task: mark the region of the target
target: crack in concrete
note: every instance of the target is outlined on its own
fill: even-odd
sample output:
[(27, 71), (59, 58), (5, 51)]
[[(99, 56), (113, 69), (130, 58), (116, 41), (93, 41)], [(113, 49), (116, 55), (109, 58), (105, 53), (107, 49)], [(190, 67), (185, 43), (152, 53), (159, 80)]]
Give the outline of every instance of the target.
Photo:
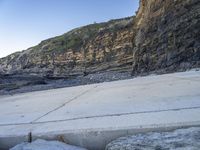
[(34, 123), (45, 123), (58, 122), (69, 121), (78, 120), (87, 119), (96, 118), (111, 117), (123, 116), (127, 115), (140, 114), (152, 113), (156, 113), (170, 111), (178, 111), (182, 110), (195, 109), (199, 109), (200, 107), (200, 106), (196, 106), (198, 107), (190, 107), (180, 108), (161, 110), (144, 111), (143, 111), (124, 113), (112, 114), (98, 115), (90, 116), (82, 117), (78, 117), (69, 119), (57, 120), (51, 121), (37, 122)]
[(26, 125), (31, 124), (36, 125), (34, 124), (39, 124), (54, 123), (59, 122), (72, 121), (86, 119), (98, 118), (111, 117), (116, 117), (129, 115), (140, 114), (155, 113), (163, 112), (172, 111), (190, 110), (195, 109), (200, 109), (200, 106), (196, 106), (198, 107), (189, 107), (179, 108), (169, 109), (157, 110), (143, 111), (133, 112), (125, 113), (113, 114), (97, 115), (92, 116), (80, 117), (67, 119), (59, 120), (46, 121), (40, 122), (23, 123), (13, 124), (0, 124), (0, 126), (4, 126), (19, 125)]
[(184, 77), (172, 77), (174, 78), (187, 81), (196, 81), (194, 82), (199, 81), (200, 83), (200, 79), (196, 79)]
[(35, 121), (36, 122), (42, 118), (50, 114), (51, 113), (56, 111), (65, 106), (71, 102), (84, 95), (94, 89), (98, 87), (98, 85), (95, 86), (87, 90), (76, 96), (72, 98), (68, 101), (57, 107), (50, 111), (49, 111), (43, 115), (37, 118), (30, 122), (32, 125)]

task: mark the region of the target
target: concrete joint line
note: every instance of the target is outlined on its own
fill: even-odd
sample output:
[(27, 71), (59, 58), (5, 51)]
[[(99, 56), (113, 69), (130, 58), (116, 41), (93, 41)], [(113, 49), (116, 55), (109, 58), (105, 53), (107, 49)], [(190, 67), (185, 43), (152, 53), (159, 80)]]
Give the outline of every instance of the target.
[(180, 108), (170, 109), (158, 110), (144, 111), (138, 112), (140, 111), (136, 112), (124, 113), (114, 114), (110, 114), (100, 115), (92, 116), (80, 117), (68, 119), (58, 120), (49, 121), (39, 122), (24, 123), (12, 124), (0, 124), (0, 126), (18, 125), (23, 125), (34, 124), (38, 124), (53, 123), (59, 122), (72, 121), (86, 119), (98, 118), (111, 117), (116, 117), (130, 115), (144, 114), (151, 113), (157, 113), (161, 112), (174, 111), (189, 110), (196, 109), (200, 109), (200, 106), (196, 106), (198, 107), (188, 107)]
[(86, 119), (98, 118), (111, 117), (116, 117), (130, 115), (144, 114), (151, 113), (157, 113), (161, 112), (174, 111), (189, 110), (194, 109), (200, 109), (200, 106), (196, 106), (198, 107), (188, 107), (180, 108), (170, 109), (158, 110), (146, 111), (142, 111), (125, 113), (113, 114), (97, 115), (92, 116), (80, 117), (68, 119), (58, 120), (51, 121), (39, 122), (35, 122), (32, 124), (52, 123), (58, 122), (71, 121)]
[(89, 89), (74, 97), (68, 101), (59, 106), (48, 112), (41, 116), (30, 122), (32, 125), (35, 121), (36, 122), (42, 118), (50, 114), (51, 113), (56, 111), (65, 106), (71, 102), (84, 95), (94, 89), (98, 87), (98, 85), (96, 85), (96, 86)]

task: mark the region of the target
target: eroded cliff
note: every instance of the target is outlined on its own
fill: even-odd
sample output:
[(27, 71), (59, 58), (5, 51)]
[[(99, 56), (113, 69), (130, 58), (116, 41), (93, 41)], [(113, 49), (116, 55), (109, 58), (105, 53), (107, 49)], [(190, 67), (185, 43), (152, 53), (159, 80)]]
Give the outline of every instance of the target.
[(77, 75), (86, 74), (94, 72), (101, 71), (109, 69), (121, 69), (125, 66), (125, 69), (131, 69), (132, 61), (132, 52), (133, 46), (132, 42), (134, 34), (132, 27), (134, 22), (134, 17), (124, 18), (125, 19), (112, 20), (106, 23), (97, 23), (83, 27), (75, 29), (63, 35), (43, 41), (38, 45), (27, 50), (20, 52), (15, 53), (8, 56), (0, 60), (0, 72), (8, 74), (20, 74), (24, 73), (29, 74), (38, 74), (42, 76), (57, 77), (65, 77), (73, 75)]
[[(21, 52), (14, 53), (4, 58), (0, 59), (0, 90), (8, 86), (12, 90), (13, 82), (16, 88), (32, 84), (46, 84), (46, 79), (67, 77), (70, 81), (69, 87), (75, 83), (71, 84), (72, 79), (77, 80), (75, 85), (91, 83), (115, 80), (116, 79), (123, 79), (130, 77), (126, 74), (122, 78), (121, 74), (116, 77), (115, 74), (120, 73), (125, 73), (136, 75), (140, 75), (152, 73), (164, 73), (182, 71), (193, 68), (200, 68), (200, 0), (140, 0), (140, 7), (135, 17), (130, 17), (122, 19), (114, 20), (104, 23), (97, 23), (75, 29), (61, 36), (56, 37), (43, 41), (38, 45)], [(101, 72), (104, 74), (98, 75), (91, 75), (95, 72)], [(85, 78), (83, 75), (92, 74)], [(23, 80), (19, 84), (18, 80)], [(82, 78), (78, 80), (77, 76)], [(6, 82), (9, 84), (5, 86)]]
[(133, 74), (139, 74), (151, 72), (153, 71), (162, 73), (179, 71), (188, 69), (198, 67), (200, 66), (200, 6), (200, 0), (141, 0), (139, 10), (137, 14), (134, 28), (137, 30), (137, 34), (135, 38), (134, 46), (133, 69)]

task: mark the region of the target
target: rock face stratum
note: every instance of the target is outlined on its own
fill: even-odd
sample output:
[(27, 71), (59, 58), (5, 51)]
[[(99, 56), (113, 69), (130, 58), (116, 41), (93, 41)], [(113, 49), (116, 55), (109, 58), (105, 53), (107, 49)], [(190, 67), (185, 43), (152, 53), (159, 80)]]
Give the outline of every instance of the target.
[(168, 72), (172, 72), (184, 70), (200, 66), (200, 6), (200, 0), (140, 0), (140, 7), (136, 17), (134, 26), (137, 33), (135, 37), (134, 47), (133, 68), (133, 74), (139, 74), (147, 72), (155, 71)]
[(95, 72), (103, 70), (125, 67), (125, 69), (131, 68), (132, 60), (132, 38), (134, 34), (132, 29), (134, 17), (124, 18), (125, 19), (112, 20), (106, 23), (97, 23), (83, 27), (75, 29), (63, 35), (43, 41), (38, 45), (27, 50), (9, 55), (10, 56), (0, 59), (0, 72), (8, 74), (19, 74), (24, 73), (31, 74), (38, 74), (42, 76), (57, 77), (66, 77), (72, 75), (78, 75)]

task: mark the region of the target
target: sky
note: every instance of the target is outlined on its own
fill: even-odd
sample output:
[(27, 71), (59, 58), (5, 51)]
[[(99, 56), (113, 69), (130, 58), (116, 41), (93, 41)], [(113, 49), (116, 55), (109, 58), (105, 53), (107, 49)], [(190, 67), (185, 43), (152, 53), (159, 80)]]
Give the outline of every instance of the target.
[(126, 17), (134, 15), (137, 10), (139, 6), (139, 0), (0, 0), (0, 58), (17, 51), (21, 51), (38, 44), (43, 40), (66, 33), (68, 31), (74, 28), (82, 26), (96, 22), (98, 23), (107, 21), (111, 19), (114, 19)]

